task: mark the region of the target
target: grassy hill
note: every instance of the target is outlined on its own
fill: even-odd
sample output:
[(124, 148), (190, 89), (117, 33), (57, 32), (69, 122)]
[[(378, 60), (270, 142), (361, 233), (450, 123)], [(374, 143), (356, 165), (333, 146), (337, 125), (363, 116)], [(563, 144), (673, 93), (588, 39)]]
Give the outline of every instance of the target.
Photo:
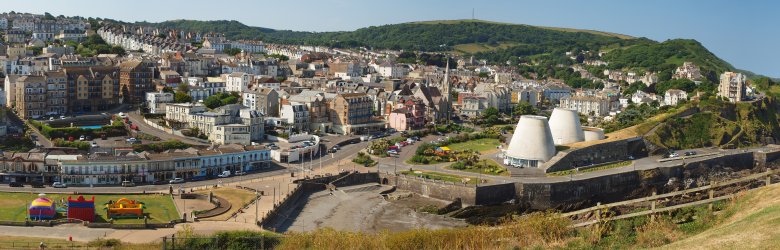
[(668, 119), (646, 138), (650, 142), (667, 148), (682, 149), (714, 146), (731, 147), (746, 147), (769, 142), (766, 138), (780, 139), (780, 105), (775, 97), (768, 97), (762, 100), (752, 103), (743, 103), (735, 104), (719, 101), (714, 98), (707, 98), (698, 104), (700, 112), (687, 117)]
[(608, 44), (621, 43), (625, 40), (635, 40), (631, 37), (604, 32), (541, 27), (526, 25), (501, 23), (476, 20), (461, 20), (406, 23), (367, 27), (358, 29), (354, 31), (334, 32), (304, 32), (272, 29), (248, 26), (236, 21), (219, 20), (214, 21), (175, 20), (158, 23), (138, 23), (136, 24), (201, 32), (217, 32), (224, 33), (229, 39), (260, 39), (272, 43), (304, 44), (340, 47), (350, 47), (365, 46), (381, 49), (396, 49), (430, 51), (450, 51), (454, 45), (477, 43), (482, 43), (494, 46), (500, 43), (555, 44), (585, 43), (590, 44)]
[[(224, 33), (229, 39), (258, 39), (270, 43), (315, 45), (344, 48), (368, 47), (376, 49), (388, 49), (412, 51), (441, 52), (453, 52), (463, 55), (474, 55), (479, 59), (485, 59), (492, 63), (503, 63), (509, 61), (513, 63), (531, 62), (538, 66), (535, 73), (560, 79), (561, 75), (549, 69), (556, 65), (570, 65), (573, 61), (563, 54), (569, 51), (609, 51), (603, 58), (610, 63), (608, 69), (633, 69), (639, 71), (646, 70), (663, 73), (658, 76), (662, 81), (669, 80), (674, 69), (686, 61), (692, 61), (701, 67), (704, 74), (710, 82), (717, 82), (717, 76), (724, 71), (736, 69), (730, 64), (719, 58), (695, 40), (680, 39), (658, 42), (645, 38), (637, 38), (625, 35), (600, 31), (564, 28), (544, 27), (477, 20), (442, 20), (393, 24), (361, 28), (353, 31), (323, 32), (306, 32), (265, 28), (248, 26), (237, 21), (220, 20), (214, 21), (175, 20), (158, 23), (135, 23), (137, 24), (191, 31)], [(568, 83), (574, 87), (581, 87), (582, 83)]]
[(780, 233), (777, 229), (780, 225), (780, 187), (777, 184), (747, 192), (732, 205), (733, 214), (717, 225), (698, 234), (664, 246), (663, 249), (679, 249), (683, 250), (698, 249), (775, 249), (780, 243)]

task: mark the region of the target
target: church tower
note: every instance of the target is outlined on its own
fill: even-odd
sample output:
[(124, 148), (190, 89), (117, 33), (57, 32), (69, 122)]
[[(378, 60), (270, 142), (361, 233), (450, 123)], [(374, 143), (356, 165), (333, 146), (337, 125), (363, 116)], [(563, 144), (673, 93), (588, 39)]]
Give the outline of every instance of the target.
[(447, 123), (450, 121), (452, 113), (451, 114), (452, 107), (450, 79), (449, 73), (450, 69), (449, 64), (449, 57), (446, 57), (447, 62), (446, 65), (444, 78), (442, 84), (441, 83), (442, 104), (440, 107), (440, 112), (445, 116), (444, 119)]

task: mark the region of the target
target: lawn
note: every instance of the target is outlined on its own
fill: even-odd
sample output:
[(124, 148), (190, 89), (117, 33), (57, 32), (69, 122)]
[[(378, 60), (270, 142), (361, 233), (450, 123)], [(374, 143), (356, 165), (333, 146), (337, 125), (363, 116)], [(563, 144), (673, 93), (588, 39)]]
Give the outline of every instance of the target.
[(495, 148), (500, 145), (499, 139), (487, 138), (483, 138), (481, 139), (473, 140), (465, 142), (451, 144), (447, 146), (452, 150), (456, 150), (460, 151), (468, 149), (476, 151), (484, 154), (497, 149)]
[[(150, 217), (149, 222), (156, 223), (166, 223), (172, 220), (181, 218), (170, 196), (164, 195), (151, 195), (95, 195), (95, 202), (97, 218), (95, 222), (107, 222), (106, 213), (104, 209), (104, 204), (111, 200), (117, 200), (121, 198), (126, 198), (132, 200), (142, 201), (145, 205), (144, 213)], [(0, 193), (0, 220), (5, 221), (25, 221), (27, 208), (30, 202), (37, 197), (37, 193)], [(67, 200), (68, 196), (75, 198), (79, 197), (77, 196), (66, 194), (47, 194), (47, 197), (55, 201), (58, 207), (63, 206), (59, 203), (61, 199)], [(114, 223), (123, 224), (138, 224), (143, 223), (143, 219), (117, 219)], [(64, 214), (60, 213), (57, 218), (65, 218)], [(90, 199), (92, 195), (84, 194), (86, 199)]]
[(210, 218), (206, 218), (202, 220), (224, 221), (230, 218), (233, 212), (237, 211), (239, 209), (243, 208), (244, 205), (252, 201), (255, 197), (254, 193), (243, 189), (231, 188), (219, 188), (219, 189), (199, 191), (195, 193), (207, 194), (212, 191), (215, 196), (223, 198), (229, 201), (232, 205), (230, 210), (223, 214)]
[(567, 176), (571, 174), (590, 172), (598, 171), (620, 167), (629, 166), (634, 162), (629, 160), (630, 161), (625, 161), (612, 163), (603, 165), (596, 166), (588, 168), (581, 168), (579, 171), (575, 169), (547, 173), (547, 176)]
[(428, 179), (439, 180), (456, 183), (463, 183), (463, 179), (469, 180), (465, 183), (472, 184), (476, 184), (477, 182), (476, 178), (473, 178), (461, 176), (442, 173), (438, 172), (420, 171), (410, 171), (402, 171), (401, 174), (406, 175), (418, 177), (422, 177)]
[(479, 164), (483, 164), (485, 161), (489, 166), (486, 168), (473, 168), (457, 169), (450, 166), (445, 167), (448, 169), (459, 171), (469, 172), (474, 173), (479, 173), (488, 175), (501, 176), (509, 176), (510, 172), (504, 167), (500, 164), (495, 161), (491, 159), (480, 160)]

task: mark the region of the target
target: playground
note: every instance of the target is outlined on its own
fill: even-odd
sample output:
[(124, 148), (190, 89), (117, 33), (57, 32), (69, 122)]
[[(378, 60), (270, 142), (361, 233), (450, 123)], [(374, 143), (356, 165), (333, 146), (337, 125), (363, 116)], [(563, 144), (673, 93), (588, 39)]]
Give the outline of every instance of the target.
[[(143, 216), (149, 216), (149, 223), (166, 223), (172, 220), (179, 219), (180, 215), (177, 210), (171, 197), (167, 195), (152, 194), (144, 195), (130, 195), (118, 194), (114, 195), (98, 194), (81, 194), (77, 195), (67, 194), (50, 194), (40, 195), (36, 193), (8, 193), (0, 192), (0, 221), (7, 221), (22, 222), (29, 218), (35, 220), (67, 219), (69, 210), (72, 218), (83, 220), (93, 216), (96, 223), (107, 223), (112, 217), (115, 224), (144, 224)], [(90, 213), (94, 206), (94, 216)], [(84, 196), (80, 200), (79, 196)], [(91, 201), (94, 196), (94, 202)]]

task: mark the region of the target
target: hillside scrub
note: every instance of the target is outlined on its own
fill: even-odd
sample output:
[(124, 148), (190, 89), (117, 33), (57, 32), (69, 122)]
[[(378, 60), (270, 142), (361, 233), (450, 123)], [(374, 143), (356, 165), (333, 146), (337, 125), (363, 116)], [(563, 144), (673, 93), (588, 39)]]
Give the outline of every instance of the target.
[(780, 138), (780, 105), (775, 97), (768, 97), (752, 103), (740, 103), (736, 104), (724, 102), (712, 96), (703, 100), (697, 104), (701, 112), (685, 117), (672, 118), (668, 119), (655, 130), (655, 132), (646, 137), (647, 140), (661, 146), (672, 149), (684, 149), (715, 146), (728, 147), (744, 147), (771, 142)]

